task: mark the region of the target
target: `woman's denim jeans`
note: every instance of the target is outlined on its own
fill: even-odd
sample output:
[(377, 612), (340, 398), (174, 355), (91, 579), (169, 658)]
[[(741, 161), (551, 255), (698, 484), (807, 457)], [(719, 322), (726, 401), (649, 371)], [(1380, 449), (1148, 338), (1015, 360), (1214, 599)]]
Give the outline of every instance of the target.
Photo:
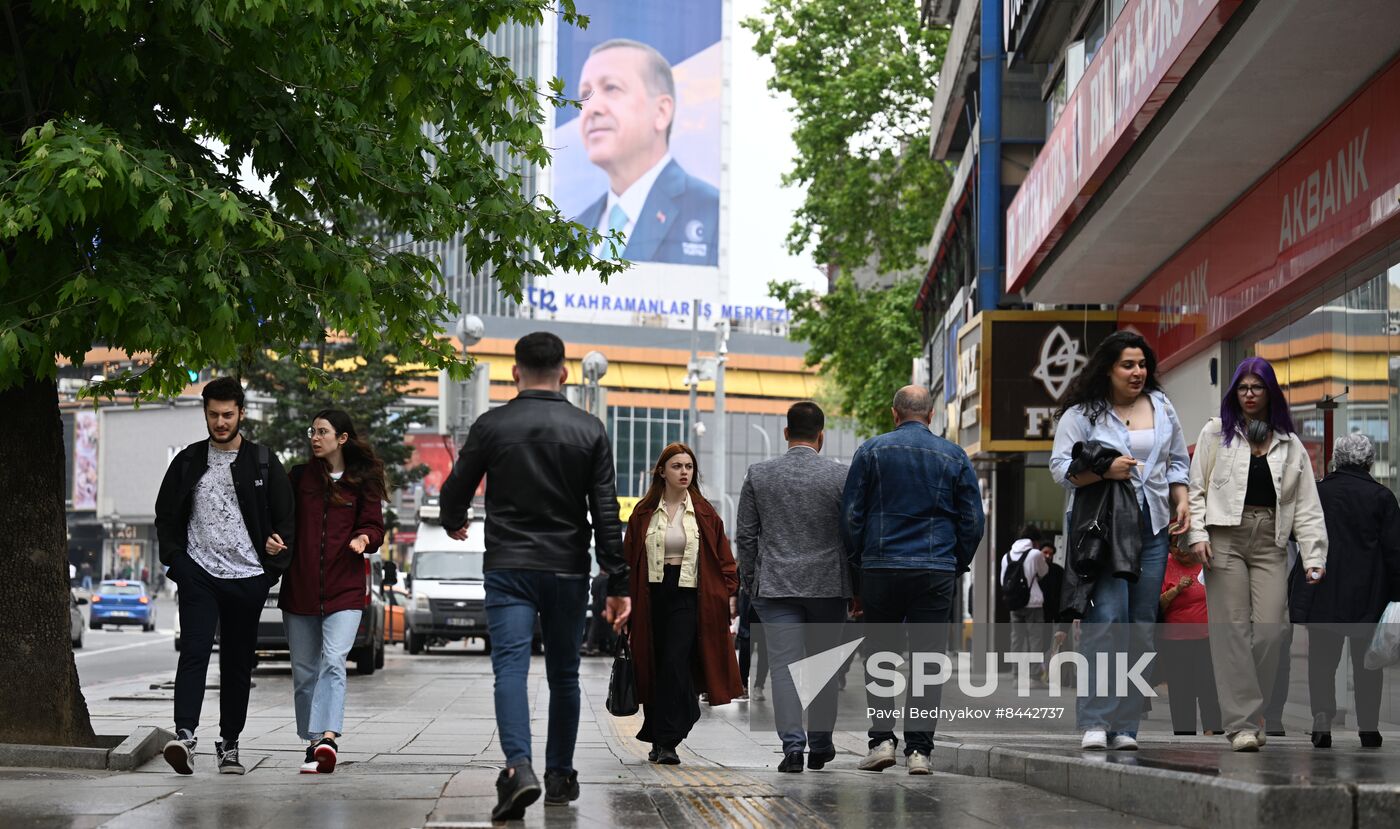
[(1118, 654), (1126, 652), (1128, 667), (1135, 665), (1143, 653), (1152, 652), (1156, 619), (1171, 537), (1167, 529), (1153, 535), (1148, 511), (1143, 509), (1141, 525), (1142, 546), (1140, 579), (1134, 583), (1106, 574), (1099, 578), (1090, 597), (1090, 604), (1082, 620), (1080, 649), (1090, 665), (1085, 680), (1090, 696), (1077, 698), (1077, 726), (1080, 731), (1103, 729), (1111, 736), (1122, 733), (1136, 738), (1143, 705), (1143, 695), (1130, 681), (1125, 688), (1119, 688), (1116, 676), (1109, 676), (1109, 695), (1097, 696), (1097, 653), (1107, 653), (1110, 673), (1117, 674)]
[(283, 617), (289, 645), (294, 687), (294, 700), (298, 734), (307, 741), (321, 738), (326, 731), (340, 736), (342, 732), (346, 690), (346, 658), (353, 645), (362, 615), (362, 610), (346, 610), (332, 613), (324, 617), (294, 614), (284, 611)]

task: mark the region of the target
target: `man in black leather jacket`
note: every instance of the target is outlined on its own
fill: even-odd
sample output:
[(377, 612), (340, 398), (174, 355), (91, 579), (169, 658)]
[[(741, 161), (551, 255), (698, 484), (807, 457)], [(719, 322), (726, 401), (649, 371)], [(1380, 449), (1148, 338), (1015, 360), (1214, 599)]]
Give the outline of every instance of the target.
[(600, 420), (570, 405), (560, 391), (567, 378), (563, 341), (551, 333), (535, 332), (516, 342), (513, 375), (520, 393), (506, 405), (480, 415), (472, 426), (453, 470), (441, 489), (442, 526), (457, 540), (467, 537), (467, 508), (483, 476), (487, 477), (484, 570), (497, 725), (508, 765), (497, 780), (498, 801), (492, 820), (520, 819), (542, 791), (532, 767), (527, 681), (535, 617), (540, 616), (551, 701), (544, 787), (547, 805), (563, 805), (579, 797), (577, 774), (572, 765), (579, 715), (579, 654), (589, 596), (589, 536), (595, 536), (598, 564), (609, 579), (604, 617), (619, 630), (629, 614), (628, 569), (623, 554), (610, 441)]

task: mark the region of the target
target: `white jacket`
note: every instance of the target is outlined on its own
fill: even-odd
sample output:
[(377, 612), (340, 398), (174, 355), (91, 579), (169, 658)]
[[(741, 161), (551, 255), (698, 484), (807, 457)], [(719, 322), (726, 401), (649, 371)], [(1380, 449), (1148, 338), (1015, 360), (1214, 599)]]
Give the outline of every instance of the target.
[[(1199, 436), (1190, 468), (1189, 504), (1191, 513), (1191, 528), (1186, 540), (1190, 545), (1209, 540), (1209, 527), (1235, 527), (1241, 524), (1251, 455), (1250, 443), (1242, 436), (1236, 436), (1228, 447), (1222, 444), (1221, 421), (1218, 417), (1209, 420)], [(1275, 433), (1266, 454), (1277, 498), (1275, 517), (1275, 543), (1283, 548), (1291, 536), (1297, 541), (1304, 568), (1326, 567), (1328, 539), (1310, 457), (1298, 436)]]

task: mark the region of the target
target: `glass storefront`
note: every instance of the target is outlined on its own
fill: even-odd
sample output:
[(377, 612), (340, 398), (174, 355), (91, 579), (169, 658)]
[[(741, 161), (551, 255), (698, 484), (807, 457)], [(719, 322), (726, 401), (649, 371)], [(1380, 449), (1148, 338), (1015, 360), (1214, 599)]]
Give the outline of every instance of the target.
[(1376, 445), (1377, 459), (1372, 471), (1374, 478), (1400, 494), (1400, 445), (1390, 439), (1400, 425), (1400, 404), (1396, 404), (1400, 381), (1400, 245), (1395, 245), (1330, 281), (1272, 323), (1234, 343), (1233, 364), (1222, 371), (1222, 387), (1229, 382), (1234, 364), (1248, 356), (1262, 356), (1271, 362), (1285, 392), (1301, 437), (1311, 453), (1318, 478), (1323, 476), (1331, 454), (1327, 439), (1358, 431), (1369, 436)]

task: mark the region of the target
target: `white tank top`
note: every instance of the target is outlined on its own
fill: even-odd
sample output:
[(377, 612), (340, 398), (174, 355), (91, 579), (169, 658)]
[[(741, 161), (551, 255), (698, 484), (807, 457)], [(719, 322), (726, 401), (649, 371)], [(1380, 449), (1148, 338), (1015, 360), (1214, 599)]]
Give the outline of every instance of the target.
[(1145, 463), (1149, 458), (1154, 442), (1155, 430), (1150, 428), (1141, 430), (1129, 430), (1129, 447), (1134, 457), (1141, 463)]

